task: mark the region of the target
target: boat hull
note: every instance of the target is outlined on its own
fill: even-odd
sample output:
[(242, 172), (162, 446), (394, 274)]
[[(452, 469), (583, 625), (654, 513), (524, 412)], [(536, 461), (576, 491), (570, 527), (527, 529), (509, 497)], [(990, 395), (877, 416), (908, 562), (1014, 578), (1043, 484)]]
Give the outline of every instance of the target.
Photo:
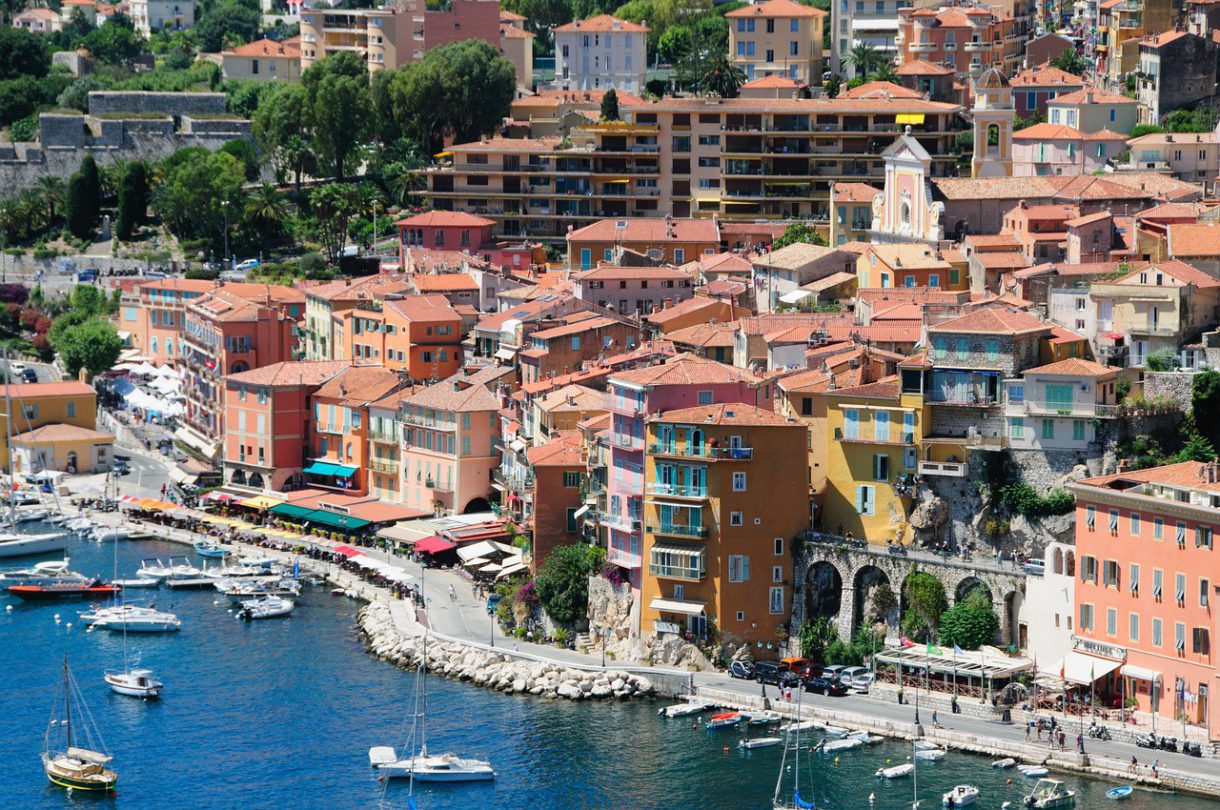
[(63, 534), (57, 534), (53, 536), (32, 536), (28, 538), (13, 539), (0, 541), (0, 558), (8, 558), (37, 555), (64, 551), (67, 547), (67, 536)]
[(11, 586), (6, 589), (8, 593), (28, 601), (51, 601), (69, 599), (89, 598), (102, 599), (119, 594), (120, 588), (107, 585), (80, 588), (55, 588), (35, 586)]
[[(83, 791), (99, 793), (109, 793), (115, 791), (118, 775), (113, 771), (102, 769), (78, 768), (59, 764), (58, 758), (53, 758), (44, 753), (43, 760), (45, 775), (52, 784), (74, 791)], [(90, 773), (81, 773), (88, 770), (96, 770)]]
[(494, 779), (495, 775), (493, 770), (449, 771), (434, 771), (424, 768), (414, 770), (408, 765), (401, 766), (393, 765), (383, 766), (379, 770), (388, 778), (412, 778), (416, 781), (433, 782), (456, 782), (489, 781)]

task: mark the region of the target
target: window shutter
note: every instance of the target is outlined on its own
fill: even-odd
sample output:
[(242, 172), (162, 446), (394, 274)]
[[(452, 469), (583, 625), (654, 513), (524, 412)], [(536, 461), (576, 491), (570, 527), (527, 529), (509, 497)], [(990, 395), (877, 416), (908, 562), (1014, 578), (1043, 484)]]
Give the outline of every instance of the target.
[(863, 513), (864, 509), (864, 486), (857, 486), (856, 491), (856, 509), (858, 513)]

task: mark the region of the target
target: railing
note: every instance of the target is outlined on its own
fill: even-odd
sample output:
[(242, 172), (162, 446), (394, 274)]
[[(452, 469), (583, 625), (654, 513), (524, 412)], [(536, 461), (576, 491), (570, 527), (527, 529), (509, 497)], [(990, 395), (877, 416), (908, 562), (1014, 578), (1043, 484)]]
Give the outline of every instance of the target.
[(427, 420), (421, 416), (403, 414), (398, 418), (402, 423), (416, 427), (444, 431), (452, 431), (456, 430), (456, 422), (439, 422), (435, 420)]
[(377, 472), (393, 474), (397, 474), (400, 467), (398, 460), (389, 461), (391, 460), (371, 459), (368, 464), (370, 470)]
[(632, 569), (639, 569), (641, 566), (641, 556), (611, 545), (607, 550), (606, 561), (609, 563)]
[(341, 426), (337, 428), (333, 423), (329, 423), (317, 422), (315, 425), (315, 432), (334, 434), (337, 435), (342, 435), (343, 431)]
[(943, 476), (952, 477), (966, 477), (968, 470), (968, 465), (963, 462), (948, 462), (918, 461), (918, 474), (923, 475)]
[(982, 407), (992, 407), (996, 405), (998, 400), (994, 397), (990, 396), (977, 396), (973, 395), (963, 399), (930, 399), (929, 403), (935, 405), (967, 406)]
[(650, 562), (649, 569), (651, 575), (657, 577), (689, 581), (702, 581), (706, 575), (703, 570), (689, 567), (667, 566), (651, 563)]
[(707, 491), (705, 487), (657, 483), (647, 483), (646, 492), (650, 495), (703, 499), (707, 498)]
[(399, 443), (399, 437), (393, 433), (388, 433), (380, 431), (370, 430), (368, 434), (369, 441), (393, 444)]
[(607, 514), (602, 516), (601, 524), (624, 532), (635, 533), (640, 532), (642, 522), (640, 518), (630, 516), (625, 518), (617, 514)]
[(443, 483), (436, 479), (426, 478), (424, 482), (424, 486), (434, 491), (453, 493), (453, 488), (451, 483)]
[[(1110, 405), (1087, 402), (1071, 402), (1067, 403), (1031, 400), (1027, 399), (1023, 401), (1025, 412), (1033, 415), (1047, 415), (1093, 417), (1117, 417), (1120, 412), (1120, 407), (1116, 405)], [(1019, 407), (1021, 403), (1010, 403)]]
[(649, 452), (658, 455), (719, 459), (752, 460), (752, 448), (744, 447), (715, 447), (706, 445), (693, 447), (689, 445), (680, 446), (658, 443), (654, 443), (649, 446)]
[(648, 524), (647, 531), (654, 534), (672, 536), (695, 538), (703, 538), (707, 537), (709, 533), (709, 528), (702, 526), (697, 526), (668, 524), (654, 525)]

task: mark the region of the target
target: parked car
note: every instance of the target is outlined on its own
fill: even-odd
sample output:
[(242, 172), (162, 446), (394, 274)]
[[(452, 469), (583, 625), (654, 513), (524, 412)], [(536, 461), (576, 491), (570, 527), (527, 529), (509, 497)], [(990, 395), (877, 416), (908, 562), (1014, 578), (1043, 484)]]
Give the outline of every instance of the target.
[(252, 258), (240, 262), (235, 265), (234, 270), (239, 271), (246, 271), (260, 266), (261, 262), (257, 259)]
[(38, 382), (38, 378), (36, 370), (32, 368), (26, 368), (21, 374), (23, 380), (27, 383), (34, 383)]
[(130, 473), (130, 468), (127, 461), (115, 458), (111, 464), (111, 471), (117, 475), (125, 475)]
[(1043, 576), (1045, 573), (1045, 561), (1040, 559), (1029, 559), (1022, 566), (1023, 570), (1028, 574), (1036, 576)]
[(729, 675), (733, 678), (745, 679), (749, 680), (755, 678), (753, 665), (750, 661), (738, 660), (731, 663), (728, 669)]
[(875, 680), (875, 674), (867, 671), (852, 678), (851, 687), (853, 691), (864, 693), (869, 692), (872, 684)]
[(845, 665), (833, 665), (822, 668), (821, 677), (831, 680), (838, 680), (840, 673), (847, 668)]
[(838, 680), (822, 677), (809, 680), (805, 685), (805, 691), (832, 696), (843, 696), (847, 694), (848, 688)]
[(15, 376), (23, 374), (28, 368), (24, 362), (18, 361), (9, 361), (8, 366), (10, 374)]
[(842, 669), (838, 674), (838, 680), (844, 684), (850, 687), (855, 678), (864, 673), (869, 671), (868, 668), (861, 666), (855, 666)]
[(777, 661), (759, 661), (754, 664), (754, 679), (761, 684), (773, 684), (781, 686), (793, 686), (798, 684), (799, 680), (797, 675), (789, 670), (785, 665)]

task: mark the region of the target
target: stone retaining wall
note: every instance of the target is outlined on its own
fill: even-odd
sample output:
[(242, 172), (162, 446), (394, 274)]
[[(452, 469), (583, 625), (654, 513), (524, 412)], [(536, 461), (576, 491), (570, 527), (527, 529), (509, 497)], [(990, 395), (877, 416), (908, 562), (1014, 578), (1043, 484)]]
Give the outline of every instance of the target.
[[(655, 689), (648, 677), (618, 671), (586, 671), (562, 666), (556, 663), (528, 660), (462, 643), (429, 638), (427, 646), (427, 667), (432, 673), (468, 681), (502, 691), (576, 700), (642, 697), (652, 697)], [(416, 666), (424, 646), (424, 637), (405, 635), (396, 627), (390, 607), (382, 604), (371, 604), (359, 611), (357, 623), (369, 651), (380, 659), (405, 669)]]

